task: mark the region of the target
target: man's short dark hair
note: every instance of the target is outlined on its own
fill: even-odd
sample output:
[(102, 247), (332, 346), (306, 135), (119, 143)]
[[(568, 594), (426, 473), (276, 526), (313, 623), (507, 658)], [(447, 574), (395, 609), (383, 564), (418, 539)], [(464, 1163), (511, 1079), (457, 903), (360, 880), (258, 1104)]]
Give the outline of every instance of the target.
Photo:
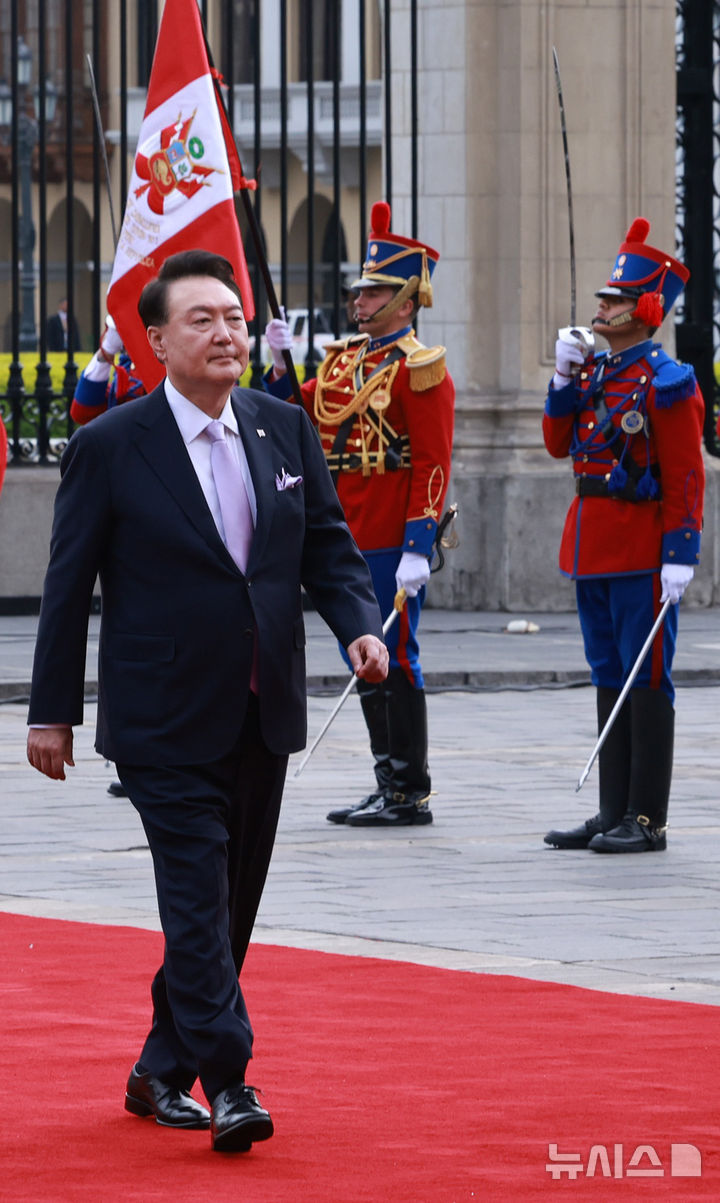
[(151, 326), (160, 326), (166, 323), (168, 319), (167, 294), (169, 285), (174, 281), (190, 277), (209, 276), (219, 280), (233, 292), (242, 306), (241, 293), (234, 275), (232, 264), (224, 257), (218, 254), (200, 249), (195, 249), (176, 253), (165, 260), (155, 278), (147, 283), (141, 293), (138, 303), (138, 312), (146, 329)]

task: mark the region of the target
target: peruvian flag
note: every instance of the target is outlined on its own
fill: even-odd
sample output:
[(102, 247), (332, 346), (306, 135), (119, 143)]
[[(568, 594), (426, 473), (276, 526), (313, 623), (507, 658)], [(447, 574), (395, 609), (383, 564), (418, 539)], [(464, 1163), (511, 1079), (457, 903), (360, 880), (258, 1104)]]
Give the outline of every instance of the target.
[(197, 0), (166, 0), (160, 25), (124, 219), (118, 243), (106, 304), (147, 391), (159, 383), (165, 374), (149, 346), (136, 306), (144, 284), (155, 277), (165, 259), (176, 252), (197, 248), (220, 253), (232, 262), (248, 320), (254, 315), (253, 298), (233, 200), (233, 188), (253, 186), (243, 179), (239, 160), (219, 94), (219, 77), (210, 64)]

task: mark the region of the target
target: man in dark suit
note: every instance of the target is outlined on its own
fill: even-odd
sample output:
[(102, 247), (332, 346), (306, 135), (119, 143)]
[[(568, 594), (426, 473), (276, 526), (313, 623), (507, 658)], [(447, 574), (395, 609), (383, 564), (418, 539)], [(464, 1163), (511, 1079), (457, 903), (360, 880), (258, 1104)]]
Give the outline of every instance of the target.
[[(102, 591), (97, 751), (112, 762), (143, 822), (154, 864), (160, 915), (166, 944), (163, 965), (153, 981), (153, 1025), (127, 1084), (126, 1109), (175, 1127), (211, 1127), (212, 1146), (221, 1151), (244, 1151), (273, 1134), (272, 1120), (244, 1079), (253, 1036), (238, 980), (270, 861), (289, 752), (301, 749), (306, 739), (304, 635), (301, 584), (348, 653), (358, 678), (379, 682), (388, 670), (380, 616), (367, 569), (344, 521), (315, 431), (302, 410), (253, 391), (233, 387), (249, 361), (247, 329), (230, 264), (220, 256), (194, 250), (170, 257), (142, 294), (139, 307), (152, 347), (168, 376), (150, 395), (108, 412), (75, 433), (64, 455), (38, 633), (29, 718), (28, 759), (50, 778), (65, 779), (65, 765), (72, 765), (72, 725), (81, 722), (88, 613), (96, 574)], [(213, 454), (217, 439), (228, 445), (248, 515), (250, 550), (237, 552), (234, 525), (240, 507), (227, 508), (226, 488)], [(212, 1115), (188, 1093), (197, 1076), (212, 1107)]]
[(64, 297), (59, 303), (57, 312), (49, 317), (46, 324), (46, 334), (47, 350), (53, 352), (60, 352), (65, 350), (76, 351), (81, 349), (81, 343), (78, 322), (73, 318), (72, 328), (73, 334), (72, 340), (69, 340), (69, 327), (68, 300)]

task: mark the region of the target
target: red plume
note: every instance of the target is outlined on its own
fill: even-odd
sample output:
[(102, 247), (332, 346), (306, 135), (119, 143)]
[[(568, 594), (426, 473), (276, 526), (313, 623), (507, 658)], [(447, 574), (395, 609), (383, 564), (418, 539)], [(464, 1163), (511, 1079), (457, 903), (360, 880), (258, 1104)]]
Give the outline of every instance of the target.
[(628, 243), (644, 243), (650, 230), (650, 224), (644, 217), (638, 217), (633, 222), (627, 232), (625, 241)]
[(653, 328), (661, 326), (664, 317), (663, 304), (659, 293), (643, 293), (639, 298), (633, 316), (647, 326)]
[(389, 205), (384, 200), (373, 204), (371, 212), (371, 229), (372, 235), (381, 238), (390, 231), (391, 210)]

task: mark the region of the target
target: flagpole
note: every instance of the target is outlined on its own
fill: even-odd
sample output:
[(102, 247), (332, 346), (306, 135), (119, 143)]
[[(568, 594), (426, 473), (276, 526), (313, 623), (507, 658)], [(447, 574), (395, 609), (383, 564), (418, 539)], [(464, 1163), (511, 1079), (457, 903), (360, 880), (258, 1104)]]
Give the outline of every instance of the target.
[[(265, 254), (260, 231), (247, 187), (240, 187), (240, 196), (253, 242), (257, 260), (261, 272), (270, 310), (274, 318), (283, 318)], [(203, 23), (203, 33), (209, 63), (213, 73), (212, 77), (216, 96), (229, 130), (231, 130), (228, 114), (211, 51)], [(282, 355), (295, 401), (302, 405), (303, 401), (299, 383), (290, 350), (284, 349)]]

